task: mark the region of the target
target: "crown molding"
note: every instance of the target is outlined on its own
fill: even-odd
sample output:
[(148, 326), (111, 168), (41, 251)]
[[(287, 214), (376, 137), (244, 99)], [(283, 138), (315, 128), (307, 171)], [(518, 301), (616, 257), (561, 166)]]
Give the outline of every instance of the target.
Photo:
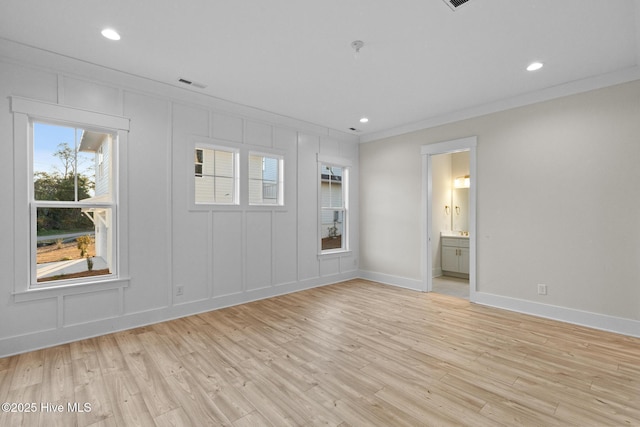
[(381, 131), (359, 136), (361, 143), (371, 142), (408, 133), (431, 128), (502, 111), (564, 97), (633, 81), (640, 80), (640, 67), (636, 66), (614, 72), (569, 82), (559, 85), (485, 104), (430, 118)]

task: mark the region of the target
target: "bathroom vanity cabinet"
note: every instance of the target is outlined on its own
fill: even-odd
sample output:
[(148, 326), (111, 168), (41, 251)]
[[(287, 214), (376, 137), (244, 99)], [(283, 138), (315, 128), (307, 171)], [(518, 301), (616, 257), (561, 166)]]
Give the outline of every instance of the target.
[(469, 240), (468, 236), (452, 236), (450, 237), (442, 237), (441, 256), (441, 265), (444, 275), (466, 278), (469, 278)]

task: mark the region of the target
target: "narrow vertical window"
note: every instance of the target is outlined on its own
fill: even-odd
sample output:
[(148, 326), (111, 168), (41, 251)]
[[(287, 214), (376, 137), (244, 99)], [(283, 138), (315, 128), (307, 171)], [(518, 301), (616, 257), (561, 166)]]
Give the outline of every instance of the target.
[(194, 160), (195, 172), (194, 176), (195, 182), (195, 204), (237, 204), (238, 198), (238, 177), (237, 173), (238, 167), (238, 152), (214, 148), (200, 147), (196, 147), (194, 152), (195, 156)]
[(32, 122), (33, 145), (32, 170), (32, 234), (32, 284), (55, 284), (73, 279), (116, 274), (115, 252), (114, 215), (116, 207), (114, 192), (114, 158), (113, 153), (115, 137), (110, 133), (37, 122)]
[(320, 199), (321, 203), (320, 222), (321, 252), (334, 251), (342, 251), (347, 250), (347, 241), (346, 234), (348, 223), (348, 207), (347, 192), (348, 168), (340, 166), (325, 164), (321, 164), (320, 171)]
[(249, 205), (283, 205), (283, 158), (276, 156), (250, 153), (248, 160), (248, 181)]

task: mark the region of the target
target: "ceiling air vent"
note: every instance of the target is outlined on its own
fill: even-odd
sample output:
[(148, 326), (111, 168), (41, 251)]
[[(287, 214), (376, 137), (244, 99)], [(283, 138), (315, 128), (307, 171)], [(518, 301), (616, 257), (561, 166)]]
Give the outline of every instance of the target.
[(470, 0), (443, 0), (451, 9), (455, 11), (455, 10), (469, 1)]
[(201, 83), (191, 81), (183, 78), (179, 78), (178, 81), (179, 82), (184, 84), (187, 85), (193, 86), (201, 89), (205, 89), (206, 87), (207, 86)]

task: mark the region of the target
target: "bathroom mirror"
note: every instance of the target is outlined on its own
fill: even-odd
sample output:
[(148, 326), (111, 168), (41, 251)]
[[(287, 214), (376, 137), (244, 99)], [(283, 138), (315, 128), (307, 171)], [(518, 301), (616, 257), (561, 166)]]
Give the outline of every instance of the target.
[(452, 191), (451, 230), (456, 231), (463, 231), (467, 232), (469, 229), (469, 188), (453, 188)]

